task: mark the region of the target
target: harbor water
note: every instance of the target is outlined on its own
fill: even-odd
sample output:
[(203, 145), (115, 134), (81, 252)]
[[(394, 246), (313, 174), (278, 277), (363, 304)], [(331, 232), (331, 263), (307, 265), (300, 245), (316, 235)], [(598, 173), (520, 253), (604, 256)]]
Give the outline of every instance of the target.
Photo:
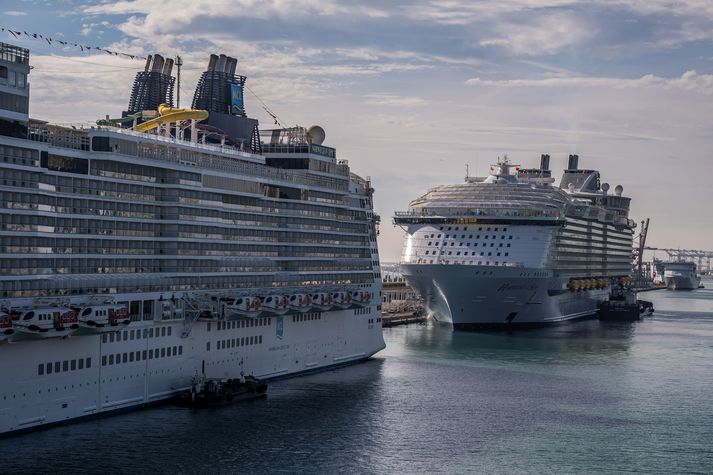
[(552, 328), (508, 333), (453, 333), (445, 327), (413, 325), (384, 330), (387, 348), (367, 363), (270, 383), (267, 399), (202, 411), (165, 406), (13, 436), (3, 440), (3, 473), (297, 473), (397, 473), (642, 472), (646, 473), (713, 472), (713, 280), (703, 281), (710, 288), (690, 292), (656, 291), (640, 295), (654, 302), (655, 316), (633, 324), (587, 321)]

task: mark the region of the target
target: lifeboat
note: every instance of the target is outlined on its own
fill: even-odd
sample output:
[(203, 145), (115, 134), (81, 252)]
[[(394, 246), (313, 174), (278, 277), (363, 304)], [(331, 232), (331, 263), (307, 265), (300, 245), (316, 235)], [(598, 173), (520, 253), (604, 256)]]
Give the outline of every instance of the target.
[(307, 294), (294, 294), (289, 297), (288, 307), (293, 310), (297, 310), (302, 312), (306, 312), (312, 305), (312, 299), (311, 295)]
[(316, 308), (322, 310), (327, 310), (333, 306), (333, 298), (331, 294), (327, 293), (318, 293), (312, 295), (312, 305)]
[(0, 313), (0, 342), (5, 340), (14, 333), (13, 324), (13, 319), (11, 314), (5, 313)]
[(286, 313), (289, 309), (289, 298), (283, 295), (270, 295), (262, 298), (262, 309), (269, 312), (277, 314), (282, 314)]
[(227, 318), (246, 317), (255, 317), (262, 312), (262, 301), (259, 297), (251, 296), (244, 296), (242, 297), (237, 297), (236, 299), (227, 301), (225, 309), (227, 313)]
[(577, 282), (573, 280), (570, 280), (567, 284), (567, 289), (571, 291), (572, 292), (576, 291), (578, 287)]
[(128, 307), (120, 305), (104, 304), (106, 305), (94, 305), (76, 309), (79, 316), (79, 326), (83, 328), (98, 331), (116, 331), (130, 324), (131, 320)]
[(352, 304), (352, 293), (347, 291), (342, 291), (338, 292), (332, 293), (332, 297), (334, 304), (342, 308), (349, 308)]
[(357, 291), (352, 293), (352, 302), (356, 303), (357, 304), (364, 305), (370, 302), (371, 298), (371, 293), (368, 291)]
[(80, 328), (79, 324), (78, 313), (74, 309), (63, 307), (48, 307), (46, 308), (37, 308), (25, 311), (21, 315), (14, 323), (14, 328), (23, 334), (41, 338), (62, 337), (67, 336)]

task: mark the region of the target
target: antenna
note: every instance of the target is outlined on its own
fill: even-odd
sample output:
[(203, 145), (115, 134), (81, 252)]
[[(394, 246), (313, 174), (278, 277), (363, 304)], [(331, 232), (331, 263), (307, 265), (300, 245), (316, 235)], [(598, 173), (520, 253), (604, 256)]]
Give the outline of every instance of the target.
[(177, 84), (176, 107), (180, 109), (180, 93), (181, 71), (181, 67), (183, 64), (182, 58), (180, 56), (176, 55), (175, 61), (174, 65), (175, 64), (177, 68)]
[(466, 170), (466, 182), (468, 181), (469, 177), (469, 164), (467, 163), (465, 164)]

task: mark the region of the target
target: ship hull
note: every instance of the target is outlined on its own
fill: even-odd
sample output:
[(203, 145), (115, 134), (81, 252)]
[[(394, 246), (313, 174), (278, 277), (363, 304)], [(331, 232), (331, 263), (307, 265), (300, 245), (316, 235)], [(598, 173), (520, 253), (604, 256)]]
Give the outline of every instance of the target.
[(696, 277), (684, 276), (665, 276), (665, 282), (668, 288), (672, 290), (693, 290), (698, 288), (700, 284), (700, 278)]
[[(267, 381), (359, 362), (368, 358), (385, 347), (375, 305), (364, 315), (349, 309), (303, 315), (289, 315), (229, 322), (196, 321), (187, 337), (182, 336), (186, 326), (183, 320), (135, 322), (126, 329), (111, 335), (101, 334), (42, 340), (21, 340), (1, 343), (3, 357), (0, 363), (0, 436), (52, 425), (129, 410), (160, 403), (189, 388), (193, 377), (203, 374), (210, 378), (235, 378), (250, 374)], [(149, 330), (153, 336), (143, 337)]]
[(446, 265), (402, 265), (401, 270), (408, 283), (420, 293), (430, 314), (437, 321), (452, 324), (454, 330), (492, 330), (546, 326), (574, 320), (594, 317), (601, 303), (608, 299), (609, 289), (594, 289), (573, 292), (566, 290), (567, 279), (554, 277), (552, 271), (534, 268), (498, 267)]

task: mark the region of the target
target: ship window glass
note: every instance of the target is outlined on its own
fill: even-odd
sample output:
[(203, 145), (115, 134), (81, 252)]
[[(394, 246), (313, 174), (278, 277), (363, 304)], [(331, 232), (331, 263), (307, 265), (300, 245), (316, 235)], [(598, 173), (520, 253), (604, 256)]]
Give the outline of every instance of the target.
[(135, 354), (135, 359), (136, 361), (140, 361), (141, 359), (141, 351), (136, 351)]
[(44, 373), (44, 364), (39, 364), (38, 367), (38, 375), (43, 375)]
[(154, 329), (152, 328), (150, 329), (149, 330), (149, 338), (153, 338), (154, 334)]
[(111, 333), (109, 336), (109, 341), (113, 343), (115, 339), (115, 337), (114, 333)]
[(145, 360), (147, 359), (147, 350), (143, 350), (142, 353), (142, 358), (140, 359)]
[(262, 341), (262, 335), (261, 335), (257, 338), (259, 338), (259, 342), (261, 345)]
[(112, 354), (110, 355), (109, 356), (109, 365), (113, 365), (114, 363), (114, 355)]
[(27, 312), (23, 318), (23, 320), (29, 320), (33, 318), (34, 316), (34, 312)]
[(174, 346), (173, 349), (173, 356), (176, 356), (177, 354), (177, 346)]
[(508, 248), (512, 246), (511, 245), (509, 242), (507, 245)]
[(52, 372), (53, 367), (52, 363), (47, 363), (46, 366), (46, 370), (47, 374), (51, 374)]
[(161, 357), (165, 357), (166, 355), (166, 348), (161, 348)]
[(441, 234), (439, 234), (438, 233), (437, 238), (441, 238)]
[(506, 256), (508, 256), (510, 254), (506, 252), (505, 255)]
[(241, 346), (245, 346), (245, 337), (242, 337), (241, 340)]
[(161, 332), (161, 336), (165, 337), (166, 335), (167, 330), (166, 327), (162, 327)]
[(130, 340), (134, 340), (135, 338), (135, 332), (134, 330), (130, 330), (129, 334), (129, 338)]
[(168, 331), (168, 336), (171, 336), (172, 331), (172, 327), (168, 327), (167, 333)]
[(507, 228), (503, 228), (503, 232), (506, 232), (507, 230)]
[(107, 343), (108, 339), (108, 335), (107, 334), (103, 334), (102, 337), (102, 343)]
[(54, 365), (54, 371), (55, 373), (60, 372), (61, 368), (61, 362), (55, 362)]
[(129, 355), (129, 362), (133, 362), (134, 360), (134, 352), (130, 352)]
[[(102, 366), (106, 366), (107, 362), (107, 357), (108, 356), (104, 355), (102, 357)], [(80, 360), (80, 364), (81, 362), (83, 360)]]
[(90, 308), (85, 309), (82, 313), (82, 316), (87, 316), (91, 313), (92, 309)]
[(511, 240), (512, 240), (513, 236), (511, 234), (508, 239)]
[(79, 359), (78, 366), (80, 370), (83, 369), (84, 369), (84, 359)]
[(206, 351), (210, 351), (210, 342), (207, 342), (206, 345)]
[(75, 369), (76, 371), (77, 363), (75, 359), (74, 358), (70, 363), (70, 370), (74, 371)]
[(179, 355), (182, 355), (183, 351), (182, 350), (183, 347), (181, 346), (183, 345), (179, 346)]

